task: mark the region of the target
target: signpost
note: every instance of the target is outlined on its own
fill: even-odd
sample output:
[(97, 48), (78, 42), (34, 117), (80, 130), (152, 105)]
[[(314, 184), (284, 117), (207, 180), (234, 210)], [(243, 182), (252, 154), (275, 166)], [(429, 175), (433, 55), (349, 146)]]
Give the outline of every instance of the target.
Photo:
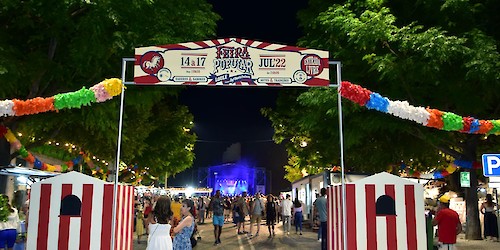
[(500, 154), (483, 154), (482, 157), (483, 172), (485, 177), (491, 177), (500, 176)]
[(460, 175), (460, 183), (461, 187), (470, 187), (470, 172), (461, 172)]

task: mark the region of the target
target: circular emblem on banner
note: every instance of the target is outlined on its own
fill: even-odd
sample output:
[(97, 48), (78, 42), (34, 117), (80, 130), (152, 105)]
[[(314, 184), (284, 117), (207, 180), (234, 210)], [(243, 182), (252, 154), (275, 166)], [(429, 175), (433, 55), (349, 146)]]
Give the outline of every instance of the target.
[(140, 60), (140, 64), (141, 68), (144, 72), (149, 74), (152, 75), (156, 74), (164, 65), (164, 60), (160, 53), (154, 51), (150, 51), (143, 54), (143, 55)]
[(170, 70), (166, 68), (163, 68), (158, 71), (157, 77), (160, 81), (164, 82), (169, 80), (171, 78), (172, 74)]
[(316, 55), (307, 55), (302, 58), (301, 63), (301, 69), (309, 76), (316, 76), (320, 74), (323, 70), (323, 66), (320, 57)]
[(303, 71), (299, 70), (297, 71), (293, 74), (293, 78), (297, 83), (302, 84), (307, 80), (307, 74)]

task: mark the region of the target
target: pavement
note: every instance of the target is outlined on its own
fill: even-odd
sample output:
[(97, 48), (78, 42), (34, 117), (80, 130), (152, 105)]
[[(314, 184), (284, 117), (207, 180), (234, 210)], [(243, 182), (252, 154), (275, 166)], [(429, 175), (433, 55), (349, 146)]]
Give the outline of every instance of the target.
[(500, 249), (500, 242), (496, 241), (484, 240), (466, 240), (465, 238), (465, 234), (459, 234), (457, 238), (457, 242), (456, 247), (457, 245), (457, 250), (485, 250), (496, 249)]
[[(221, 244), (214, 247), (214, 240), (212, 220), (210, 219), (206, 219), (204, 224), (198, 225), (198, 230), (201, 237), (195, 249), (219, 249), (223, 250), (246, 249), (252, 250), (271, 249), (320, 249), (320, 243), (317, 239), (317, 232), (304, 228), (303, 235), (295, 234), (295, 227), (292, 225), (292, 230), (289, 235), (285, 235), (283, 232), (281, 223), (275, 226), (275, 237), (268, 238), (269, 235), (265, 221), (261, 224), (259, 235), (251, 237), (247, 235), (237, 235), (237, 229), (234, 224), (229, 222), (224, 224), (221, 236)], [(142, 243), (138, 245), (136, 237), (134, 234), (134, 250), (145, 250), (147, 245), (147, 237), (142, 237), (141, 239)], [(249, 221), (246, 221), (244, 230), (249, 231)], [(253, 232), (255, 235), (256, 229), (254, 225)]]
[[(226, 223), (223, 227), (221, 238), (222, 244), (214, 246), (213, 226), (211, 219), (206, 219), (204, 224), (198, 225), (198, 229), (201, 237), (195, 249), (217, 249), (226, 250), (241, 249), (239, 250), (247, 249), (251, 250), (260, 249), (284, 249), (288, 250), (293, 249), (320, 249), (320, 242), (317, 241), (317, 233), (308, 228), (304, 228), (303, 235), (295, 234), (295, 229), (293, 225), (289, 235), (284, 234), (281, 222), (275, 228), (276, 235), (272, 238), (268, 238), (269, 234), (264, 221), (261, 225), (259, 236), (237, 235), (237, 230), (233, 223)], [(464, 233), (457, 236), (457, 250), (481, 250), (500, 249), (500, 242), (485, 240), (466, 240)], [(133, 250), (145, 250), (147, 246), (147, 237), (143, 236), (141, 239), (141, 244), (138, 243), (136, 235), (134, 233), (134, 241)], [(249, 220), (245, 225), (245, 230), (249, 232)], [(254, 226), (253, 231), (255, 235), (255, 227)]]

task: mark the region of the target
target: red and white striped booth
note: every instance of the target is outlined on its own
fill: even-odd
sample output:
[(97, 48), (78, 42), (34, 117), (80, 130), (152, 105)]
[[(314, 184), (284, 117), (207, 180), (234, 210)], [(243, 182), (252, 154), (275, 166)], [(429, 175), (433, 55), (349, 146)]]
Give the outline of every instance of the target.
[(111, 250), (111, 241), (115, 239), (115, 249), (124, 250), (132, 248), (134, 190), (132, 186), (118, 185), (117, 214), (115, 236), (111, 236), (112, 226), (112, 213), (114, 197), (114, 184), (110, 183), (76, 172), (70, 172), (35, 183), (31, 187), (28, 230), (27, 249), (37, 250), (56, 249), (63, 250), (70, 249), (92, 249)]
[[(423, 186), (388, 173), (384, 172), (354, 182), (345, 184), (346, 190), (346, 216), (347, 250), (359, 249), (380, 250), (419, 250), (427, 249), (424, 207), (424, 194)], [(342, 204), (342, 185), (328, 187), (327, 191), (328, 227), (328, 249), (338, 250), (343, 249)]]

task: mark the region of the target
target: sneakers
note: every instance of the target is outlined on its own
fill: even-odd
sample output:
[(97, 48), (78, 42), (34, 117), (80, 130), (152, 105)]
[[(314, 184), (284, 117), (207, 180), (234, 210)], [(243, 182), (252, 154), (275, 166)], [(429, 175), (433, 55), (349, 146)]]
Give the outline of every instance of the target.
[(302, 232), (302, 231), (298, 234), (303, 235)]
[(288, 230), (287, 235), (290, 235), (290, 232)]
[(323, 240), (319, 239), (318, 238), (318, 242), (321, 242)]

